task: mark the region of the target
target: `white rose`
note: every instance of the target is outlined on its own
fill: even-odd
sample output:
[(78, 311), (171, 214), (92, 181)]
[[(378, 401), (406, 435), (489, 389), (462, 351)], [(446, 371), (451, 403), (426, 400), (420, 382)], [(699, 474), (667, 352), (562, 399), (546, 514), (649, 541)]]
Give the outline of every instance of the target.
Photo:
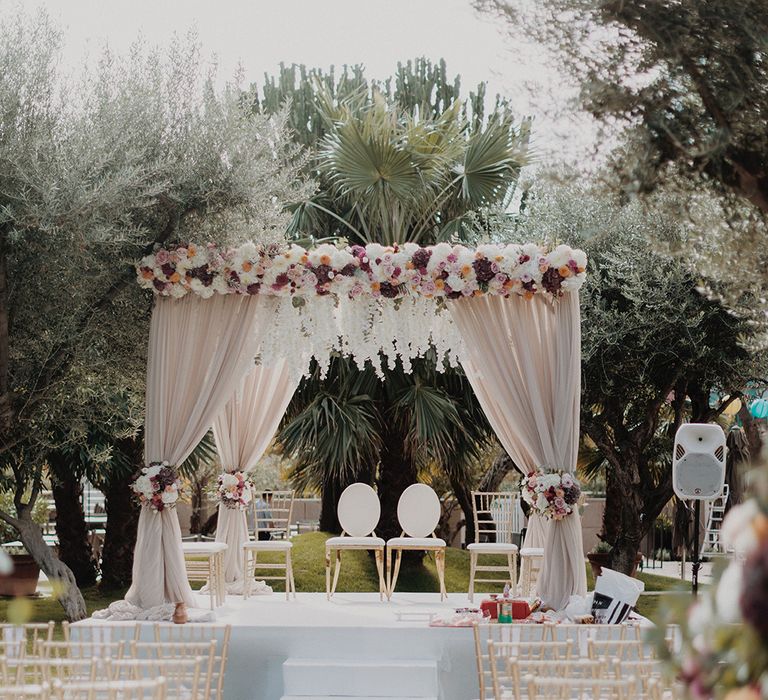
[(134, 483), (133, 488), (135, 492), (145, 494), (150, 494), (152, 491), (152, 487), (151, 482), (148, 476), (144, 475), (138, 477)]
[(227, 489), (231, 488), (236, 487), (238, 483), (238, 478), (231, 474), (227, 473), (222, 476), (222, 486)]
[(168, 505), (176, 502), (178, 498), (178, 492), (175, 488), (169, 491), (165, 489), (162, 493), (161, 498), (163, 503)]
[(455, 274), (450, 274), (446, 280), (446, 284), (450, 286), (453, 291), (461, 291), (465, 288), (465, 283), (462, 278)]
[(540, 511), (544, 511), (549, 507), (549, 502), (544, 494), (540, 493), (538, 496), (536, 503), (536, 508)]

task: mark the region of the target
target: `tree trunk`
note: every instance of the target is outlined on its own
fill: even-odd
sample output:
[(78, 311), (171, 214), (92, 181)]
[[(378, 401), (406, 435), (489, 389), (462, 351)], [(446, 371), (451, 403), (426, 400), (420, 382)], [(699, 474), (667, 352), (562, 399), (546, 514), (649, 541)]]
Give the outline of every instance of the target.
[[(82, 508), (82, 484), (75, 475), (64, 478), (54, 477), (51, 485), (56, 508), (56, 531), (59, 542), (58, 556), (71, 570), (79, 587), (85, 587), (95, 585), (97, 577), (97, 567), (89, 541), (89, 533)], [(61, 454), (55, 458), (51, 454), (49, 462), (61, 457)], [(59, 474), (63, 474), (54, 465), (50, 465)]]
[(464, 526), (465, 530), (464, 545), (475, 542), (475, 532), (473, 512), (472, 494), (472, 490), (458, 474), (451, 472), (448, 476), (455, 497), (464, 515)]
[(6, 239), (6, 231), (0, 231), (0, 435), (4, 436), (4, 440), (9, 439), (12, 426), (12, 405), (10, 389), (9, 314)]
[(84, 599), (78, 587), (73, 573), (68, 566), (58, 559), (53, 553), (52, 549), (45, 543), (41, 528), (32, 519), (32, 505), (25, 505), (21, 509), (14, 524), (19, 531), (20, 539), (27, 551), (46, 575), (54, 588), (56, 598), (63, 608), (67, 619), (72, 622), (84, 619), (87, 615)]
[(640, 472), (630, 455), (624, 455), (621, 469), (611, 464), (606, 471), (606, 496), (602, 538), (612, 546), (611, 568), (627, 575), (631, 575), (637, 554), (644, 535), (642, 514), (644, 500), (641, 490), (643, 486), (639, 483), (633, 483), (632, 475)]
[(319, 523), (320, 531), (335, 534), (340, 534), (341, 528), (337, 515), (337, 505), (342, 490), (334, 479), (325, 479), (323, 485), (321, 496), (321, 509)]
[(516, 465), (505, 451), (501, 450), (496, 457), (490, 467), (483, 476), (477, 488), (478, 491), (493, 492), (498, 491), (499, 487), (510, 471), (516, 470)]
[(390, 425), (383, 430), (378, 477), (377, 481), (378, 493), (381, 504), (381, 515), (376, 532), (378, 536), (387, 539), (400, 536), (401, 530), (397, 516), (397, 508), (400, 497), (407, 487), (417, 482), (417, 475), (415, 466), (405, 454), (404, 447), (404, 436), (399, 433), (395, 426)]
[(104, 485), (107, 520), (105, 538), (102, 554), (101, 577), (100, 588), (107, 591), (126, 588), (130, 585), (139, 514), (139, 508), (134, 499), (128, 477), (113, 477)]

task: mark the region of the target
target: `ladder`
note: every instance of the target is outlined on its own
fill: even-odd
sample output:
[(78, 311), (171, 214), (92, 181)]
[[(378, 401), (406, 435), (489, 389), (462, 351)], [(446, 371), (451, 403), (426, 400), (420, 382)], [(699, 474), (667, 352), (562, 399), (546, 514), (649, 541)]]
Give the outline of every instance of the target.
[(729, 494), (729, 488), (728, 484), (724, 484), (723, 489), (720, 494), (708, 504), (708, 512), (707, 521), (703, 544), (701, 552), (702, 555), (723, 553), (722, 546), (720, 540), (720, 529), (725, 514), (725, 510)]

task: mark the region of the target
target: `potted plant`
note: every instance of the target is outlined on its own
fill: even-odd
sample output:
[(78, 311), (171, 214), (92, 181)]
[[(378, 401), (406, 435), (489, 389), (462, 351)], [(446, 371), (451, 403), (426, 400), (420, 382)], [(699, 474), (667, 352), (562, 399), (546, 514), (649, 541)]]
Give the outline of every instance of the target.
[(12, 570), (8, 573), (0, 573), (0, 596), (10, 596), (14, 597), (31, 596), (36, 593), (40, 570), (38, 565), (22, 546), (3, 545), (3, 550), (9, 557), (12, 563)]
[(610, 568), (611, 562), (611, 556), (612, 548), (610, 544), (601, 539), (587, 555), (588, 560), (592, 569), (593, 575), (595, 579), (602, 573), (602, 567)]

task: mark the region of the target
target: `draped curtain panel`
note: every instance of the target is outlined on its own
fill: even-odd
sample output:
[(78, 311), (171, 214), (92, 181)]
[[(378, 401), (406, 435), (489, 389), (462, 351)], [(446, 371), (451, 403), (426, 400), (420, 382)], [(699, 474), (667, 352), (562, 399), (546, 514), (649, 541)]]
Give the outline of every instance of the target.
[[(449, 304), (452, 317), (462, 337), (466, 356), (462, 361), (466, 374), (491, 425), (505, 449), (518, 466), (527, 471), (535, 469), (575, 471), (578, 453), (580, 385), (580, 314), (578, 293), (572, 292), (555, 301), (538, 294), (529, 300), (515, 296), (507, 298), (488, 295), (457, 300)], [(586, 580), (580, 519), (577, 511), (560, 521), (545, 523), (538, 516), (531, 519), (525, 546), (544, 546), (544, 561), (537, 592), (544, 603), (558, 609), (564, 607), (571, 595), (586, 595)]]
[[(267, 448), (292, 397), (301, 377), (300, 368), (291, 368), (285, 360), (280, 360), (271, 366), (255, 366), (246, 377), (241, 387), (218, 415), (213, 426), (217, 448), (224, 471), (249, 471), (254, 467)], [(246, 512), (219, 505), (216, 540), (228, 544), (224, 560), (224, 571), (228, 592), (237, 594), (242, 592), (243, 582), (242, 557), (242, 544), (248, 540)]]
[[(275, 314), (276, 299), (265, 296), (216, 295), (208, 299), (188, 295), (180, 299), (157, 298), (152, 315), (149, 340), (145, 430), (145, 463), (167, 461), (175, 468), (185, 460), (210, 428), (253, 364), (261, 336), (267, 329)], [(195, 601), (186, 576), (178, 516), (174, 508), (156, 512), (142, 507), (139, 520), (131, 586), (126, 596), (127, 601), (144, 610), (168, 603), (182, 602), (194, 607)]]

